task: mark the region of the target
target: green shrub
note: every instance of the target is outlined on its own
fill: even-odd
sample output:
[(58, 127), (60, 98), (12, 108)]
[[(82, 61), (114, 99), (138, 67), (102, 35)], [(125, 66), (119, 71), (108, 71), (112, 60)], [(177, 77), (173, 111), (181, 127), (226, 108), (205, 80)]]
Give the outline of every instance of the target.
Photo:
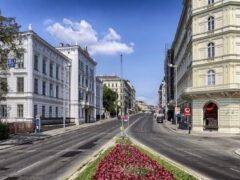
[(3, 122), (0, 120), (0, 140), (7, 139), (9, 138), (9, 128), (7, 123)]

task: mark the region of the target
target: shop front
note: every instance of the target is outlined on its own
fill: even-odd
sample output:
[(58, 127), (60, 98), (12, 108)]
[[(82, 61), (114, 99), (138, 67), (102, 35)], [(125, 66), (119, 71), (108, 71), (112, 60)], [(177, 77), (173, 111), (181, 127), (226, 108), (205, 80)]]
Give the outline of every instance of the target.
[(211, 102), (208, 102), (208, 103), (204, 105), (203, 110), (204, 116), (203, 114), (204, 119), (203, 117), (203, 122), (204, 130), (218, 130), (218, 107), (215, 103)]

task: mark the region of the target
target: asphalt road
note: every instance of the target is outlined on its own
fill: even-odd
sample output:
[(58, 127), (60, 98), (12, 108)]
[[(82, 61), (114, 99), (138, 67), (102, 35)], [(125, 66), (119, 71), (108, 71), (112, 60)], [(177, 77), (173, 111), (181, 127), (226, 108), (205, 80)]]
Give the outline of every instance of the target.
[[(67, 132), (61, 135), (56, 136), (45, 139), (41, 141), (36, 141), (32, 143), (14, 147), (4, 150), (0, 150), (0, 179), (9, 180), (26, 180), (31, 179), (38, 180), (48, 180), (61, 179), (67, 173), (72, 171), (72, 168), (84, 161), (88, 156), (92, 155), (94, 151), (98, 150), (101, 146), (107, 142), (120, 132), (120, 127), (121, 123), (118, 119), (98, 125), (95, 125), (85, 128), (70, 132)], [(142, 115), (137, 115), (130, 118), (130, 123), (131, 123), (138, 119)], [(125, 127), (127, 124), (125, 122)]]
[(141, 119), (134, 124), (129, 130), (130, 135), (145, 145), (175, 161), (208, 177), (211, 179), (223, 180), (240, 179), (240, 156), (236, 155), (233, 151), (240, 148), (240, 137), (227, 137), (222, 138), (216, 137), (200, 137), (196, 136), (179, 134), (168, 129), (162, 124), (157, 124), (153, 119), (153, 115), (145, 114)]

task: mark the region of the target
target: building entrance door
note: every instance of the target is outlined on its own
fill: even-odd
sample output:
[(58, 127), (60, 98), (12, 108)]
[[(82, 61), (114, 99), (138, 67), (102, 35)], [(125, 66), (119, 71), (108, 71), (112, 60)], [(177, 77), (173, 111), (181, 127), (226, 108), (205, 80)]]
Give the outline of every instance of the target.
[(88, 116), (88, 110), (86, 108), (85, 113), (85, 123), (86, 123), (90, 122), (88, 120), (89, 117)]
[(218, 107), (215, 103), (211, 102), (210, 102), (206, 104), (205, 104), (203, 108), (204, 116), (204, 120), (203, 118), (204, 129), (214, 130), (218, 130)]

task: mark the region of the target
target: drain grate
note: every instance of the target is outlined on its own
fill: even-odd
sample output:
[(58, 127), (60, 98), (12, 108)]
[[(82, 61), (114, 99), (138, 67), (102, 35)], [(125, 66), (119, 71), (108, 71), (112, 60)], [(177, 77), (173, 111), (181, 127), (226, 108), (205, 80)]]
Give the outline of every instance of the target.
[(62, 157), (71, 157), (76, 156), (76, 155), (81, 153), (83, 151), (70, 151), (66, 153), (61, 156)]

